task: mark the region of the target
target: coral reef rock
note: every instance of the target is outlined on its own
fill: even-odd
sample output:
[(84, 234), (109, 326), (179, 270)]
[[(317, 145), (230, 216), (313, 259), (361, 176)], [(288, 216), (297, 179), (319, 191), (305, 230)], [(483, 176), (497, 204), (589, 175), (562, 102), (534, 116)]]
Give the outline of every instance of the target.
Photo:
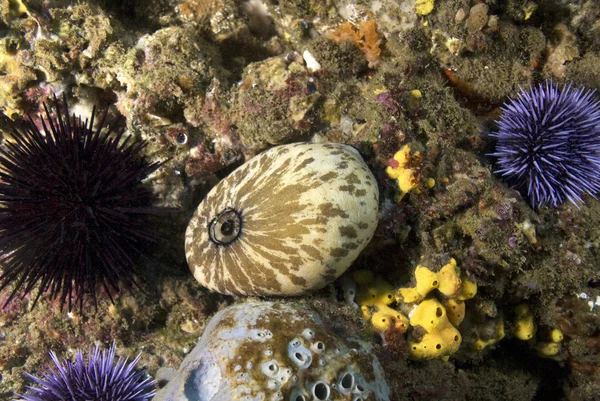
[(226, 308), (215, 315), (207, 326), (198, 344), (185, 359), (177, 372), (165, 388), (159, 391), (154, 401), (230, 401), (237, 400), (252, 401), (267, 400), (272, 401), (345, 400), (360, 401), (389, 400), (389, 391), (381, 365), (366, 343), (357, 340), (340, 338), (325, 327), (318, 315), (308, 307), (298, 304), (251, 301)]
[(253, 158), (215, 186), (199, 206), (187, 228), (185, 243), (187, 260), (194, 277), (205, 287), (224, 294), (241, 295), (300, 295), (309, 290), (322, 288), (343, 273), (357, 257), (371, 239), (377, 225), (379, 191), (374, 177), (356, 150), (346, 145), (329, 143), (325, 144), (299, 143), (275, 147)]

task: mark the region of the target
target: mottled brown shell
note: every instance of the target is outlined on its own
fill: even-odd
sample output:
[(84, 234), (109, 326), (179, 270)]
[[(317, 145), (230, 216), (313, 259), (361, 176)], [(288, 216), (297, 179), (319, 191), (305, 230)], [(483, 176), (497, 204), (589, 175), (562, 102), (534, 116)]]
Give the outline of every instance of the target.
[(339, 144), (319, 144), (301, 143), (275, 147), (251, 159), (214, 187), (198, 207), (187, 228), (185, 243), (187, 261), (194, 276), (203, 286), (223, 294), (242, 295), (299, 295), (309, 290), (322, 288), (345, 271), (371, 239), (377, 225), (378, 191), (376, 181), (357, 151), (350, 146)]

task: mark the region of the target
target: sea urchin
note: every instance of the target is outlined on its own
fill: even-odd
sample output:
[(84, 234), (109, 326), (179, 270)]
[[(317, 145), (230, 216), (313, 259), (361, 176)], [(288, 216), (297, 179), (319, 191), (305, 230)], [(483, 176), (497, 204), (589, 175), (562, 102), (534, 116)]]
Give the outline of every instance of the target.
[(600, 103), (593, 98), (594, 91), (583, 88), (572, 88), (571, 84), (560, 88), (548, 81), (528, 90), (522, 90), (517, 96), (502, 107), (502, 116), (498, 124), (498, 130), (490, 135), (497, 139), (496, 150), (491, 155), (496, 157), (500, 168), (495, 172), (500, 173), (510, 181), (516, 189), (527, 195), (532, 206), (537, 208), (543, 205), (556, 206), (567, 199), (576, 205), (583, 203), (582, 196), (586, 194), (595, 195), (600, 189)]
[(91, 351), (86, 365), (81, 351), (76, 351), (75, 360), (71, 361), (65, 360), (61, 363), (53, 352), (49, 354), (56, 369), (49, 368), (41, 378), (25, 373), (27, 377), (34, 381), (36, 385), (27, 387), (27, 393), (20, 396), (19, 401), (60, 401), (64, 400), (81, 401), (148, 401), (154, 396), (154, 387), (155, 381), (150, 378), (142, 371), (134, 371), (135, 367), (139, 360), (140, 355), (130, 362), (120, 357), (115, 364), (115, 345), (114, 342), (110, 349), (101, 352), (98, 345)]
[(150, 216), (158, 213), (161, 209), (152, 205), (156, 197), (150, 189), (140, 185), (141, 181), (158, 168), (159, 164), (147, 161), (141, 154), (147, 143), (129, 137), (125, 138), (123, 131), (113, 134), (111, 129), (103, 129), (106, 115), (105, 111), (94, 130), (95, 107), (89, 121), (69, 114), (65, 95), (63, 108), (56, 99), (53, 112), (44, 104), (45, 115), (36, 116), (42, 128), (38, 129), (31, 115), (21, 128), (12, 127), (13, 141), (5, 140), (0, 149), (0, 264), (2, 271), (0, 278), (0, 291), (14, 282), (13, 290), (5, 305), (19, 292), (23, 297), (37, 287), (38, 292), (33, 304), (47, 291), (52, 299), (59, 298), (61, 308), (66, 302), (70, 311), (74, 299), (82, 309), (83, 294), (90, 294), (95, 305), (98, 287), (103, 287), (109, 295), (119, 290), (119, 281), (129, 288), (136, 284), (134, 272), (134, 258), (142, 253), (142, 245), (155, 239), (148, 226)]

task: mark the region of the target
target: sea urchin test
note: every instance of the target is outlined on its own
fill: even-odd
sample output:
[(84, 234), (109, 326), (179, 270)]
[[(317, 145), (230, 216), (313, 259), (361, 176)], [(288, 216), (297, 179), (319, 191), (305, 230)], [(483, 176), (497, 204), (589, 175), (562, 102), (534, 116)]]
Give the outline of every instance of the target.
[(376, 228), (379, 193), (375, 179), (357, 151), (350, 146), (330, 143), (324, 144), (299, 143), (275, 147), (251, 159), (214, 187), (198, 207), (187, 229), (185, 243), (187, 261), (194, 276), (203, 286), (223, 294), (240, 295), (299, 295), (309, 290), (322, 288), (345, 271), (371, 239)]

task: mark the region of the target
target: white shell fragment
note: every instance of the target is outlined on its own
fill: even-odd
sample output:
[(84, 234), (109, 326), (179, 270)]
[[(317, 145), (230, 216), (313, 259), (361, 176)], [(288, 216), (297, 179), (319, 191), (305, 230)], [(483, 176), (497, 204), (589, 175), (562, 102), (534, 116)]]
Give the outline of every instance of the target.
[(308, 70), (313, 73), (321, 69), (321, 66), (315, 58), (308, 50), (304, 50), (303, 54), (302, 55), (305, 62)]
[(211, 290), (230, 295), (300, 295), (309, 290), (321, 288), (342, 274), (358, 256), (371, 239), (376, 228), (379, 192), (375, 179), (357, 151), (350, 146), (330, 143), (320, 144), (300, 143), (275, 147), (253, 158), (233, 172), (212, 189), (197, 209), (187, 228), (185, 243), (187, 261), (194, 276), (201, 284)]
[[(184, 360), (177, 372), (164, 389), (159, 391), (153, 401), (307, 401), (312, 400), (345, 401), (389, 401), (389, 391), (381, 365), (368, 344), (356, 340), (340, 338), (327, 329), (317, 314), (310, 308), (297, 304), (252, 301), (229, 307), (216, 314), (208, 324), (198, 344)], [(314, 344), (324, 344), (322, 352), (314, 352)], [(314, 333), (310, 339), (305, 336), (307, 329)], [(260, 338), (254, 333), (264, 333)]]

